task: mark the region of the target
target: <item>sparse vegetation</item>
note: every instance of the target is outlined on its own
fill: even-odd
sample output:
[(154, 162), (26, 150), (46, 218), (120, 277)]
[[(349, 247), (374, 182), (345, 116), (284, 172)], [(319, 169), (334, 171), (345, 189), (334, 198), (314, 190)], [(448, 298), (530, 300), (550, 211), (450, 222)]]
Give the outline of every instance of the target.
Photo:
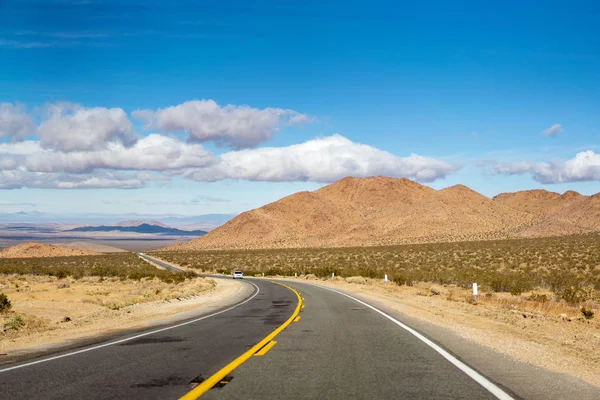
[(11, 309), (12, 305), (10, 301), (9, 301), (7, 297), (4, 293), (0, 293), (0, 313), (6, 312), (7, 311)]
[(62, 279), (68, 277), (78, 279), (88, 276), (98, 276), (103, 278), (114, 277), (125, 279), (139, 280), (143, 278), (157, 278), (167, 283), (178, 283), (195, 275), (191, 272), (177, 273), (158, 269), (144, 261), (132, 253), (118, 253), (105, 255), (38, 258), (12, 258), (0, 259), (0, 274), (37, 275), (53, 276)]
[(593, 318), (594, 316), (594, 312), (590, 309), (585, 307), (581, 307), (581, 312), (585, 319), (589, 320)]
[(18, 330), (23, 326), (25, 325), (23, 319), (20, 315), (16, 314), (10, 317), (6, 322), (6, 324), (10, 329), (14, 330)]
[[(406, 245), (376, 247), (248, 250), (177, 252), (153, 252), (157, 257), (199, 271), (230, 272), (233, 268), (243, 270), (246, 275), (262, 274), (275, 275), (313, 274), (319, 277), (328, 277), (333, 273), (340, 277), (361, 276), (367, 278), (383, 278), (384, 274), (398, 284), (410, 286), (417, 282), (430, 282), (440, 284), (453, 284), (468, 289), (473, 282), (478, 282), (482, 292), (509, 292), (516, 296), (534, 289), (540, 289), (553, 292), (557, 300), (563, 300), (570, 304), (580, 304), (584, 302), (597, 300), (600, 289), (600, 234), (587, 234), (562, 237)], [(544, 302), (545, 295), (530, 296), (531, 300)]]

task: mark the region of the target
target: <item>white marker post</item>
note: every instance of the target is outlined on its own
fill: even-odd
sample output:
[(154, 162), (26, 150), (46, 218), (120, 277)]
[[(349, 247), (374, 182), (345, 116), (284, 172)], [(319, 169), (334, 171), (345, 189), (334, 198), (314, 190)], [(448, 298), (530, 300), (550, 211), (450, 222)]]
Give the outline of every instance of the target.
[(333, 279), (335, 275), (335, 273), (332, 273), (331, 279), (332, 278)]
[(387, 284), (388, 280), (388, 276), (386, 273), (384, 276), (384, 283)]
[(473, 289), (473, 291), (474, 301), (476, 305), (478, 292), (478, 287), (477, 283), (473, 283), (472, 287)]
[(297, 273), (295, 273), (295, 277), (297, 277)]

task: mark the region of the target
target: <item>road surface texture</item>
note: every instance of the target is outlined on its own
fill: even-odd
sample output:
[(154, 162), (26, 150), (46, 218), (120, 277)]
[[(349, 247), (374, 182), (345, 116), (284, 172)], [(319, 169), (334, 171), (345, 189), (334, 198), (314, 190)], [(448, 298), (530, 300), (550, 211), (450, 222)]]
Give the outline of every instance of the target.
[[(292, 323), (274, 338), (275, 344), (264, 355), (252, 357), (232, 371), (216, 386), (203, 394), (202, 399), (488, 399), (499, 398), (451, 362), (432, 347), (392, 320), (397, 318), (424, 333), (475, 369), (474, 374), (500, 391), (500, 398), (555, 399), (599, 399), (600, 393), (597, 389), (573, 379), (516, 362), (487, 349), (470, 344), (447, 331), (409, 319), (375, 304), (392, 319), (349, 297), (320, 287), (294, 281), (285, 283), (297, 290), (303, 298), (300, 319)], [(256, 284), (260, 290), (254, 298), (228, 311), (190, 324), (87, 352), (6, 371), (7, 365), (0, 366), (0, 398), (89, 399), (177, 399), (194, 389), (195, 383), (211, 377), (221, 368), (229, 364), (288, 320), (300, 302), (292, 290), (262, 279), (251, 279), (244, 284)]]

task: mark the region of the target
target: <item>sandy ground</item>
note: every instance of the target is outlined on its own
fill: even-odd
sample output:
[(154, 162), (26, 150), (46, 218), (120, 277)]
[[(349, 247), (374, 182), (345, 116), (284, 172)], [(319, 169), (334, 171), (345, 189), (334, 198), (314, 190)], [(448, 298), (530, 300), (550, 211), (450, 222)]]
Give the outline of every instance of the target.
[(58, 257), (80, 256), (93, 255), (100, 255), (100, 253), (88, 250), (70, 248), (62, 246), (57, 246), (49, 244), (45, 244), (34, 242), (26, 242), (0, 250), (0, 258), (35, 258)]
[(61, 243), (57, 243), (54, 245), (75, 249), (87, 251), (93, 251), (99, 253), (118, 253), (127, 252), (127, 250), (115, 247), (89, 241), (78, 241), (76, 242)]
[(189, 317), (184, 311), (196, 310), (214, 303), (218, 303), (240, 291), (241, 285), (234, 280), (216, 280), (201, 278), (189, 279), (180, 284), (168, 284), (158, 280), (122, 281), (115, 279), (84, 278), (77, 281), (70, 279), (58, 280), (52, 277), (22, 276), (0, 276), (0, 292), (5, 293), (13, 305), (9, 313), (0, 314), (0, 361), (15, 355), (61, 346), (76, 339), (85, 338), (126, 329), (147, 327), (174, 320), (178, 315)]
[(184, 239), (167, 239), (163, 238), (141, 239), (97, 238), (92, 238), (69, 236), (68, 238), (62, 237), (50, 237), (37, 237), (25, 239), (12, 239), (0, 237), (0, 249), (16, 245), (27, 241), (34, 240), (38, 242), (53, 244), (69, 243), (74, 241), (81, 242), (98, 243), (132, 252), (149, 251), (163, 248), (183, 240)]
[[(543, 303), (525, 300), (526, 294), (518, 297), (507, 294), (494, 294), (490, 297), (480, 296), (477, 305), (473, 305), (472, 296), (467, 290), (430, 284), (420, 284), (414, 287), (400, 286), (390, 283), (365, 279), (361, 277), (318, 280), (309, 276), (308, 281), (359, 295), (367, 301), (372, 300), (411, 317), (450, 329), (466, 339), (488, 347), (521, 361), (553, 371), (573, 376), (593, 385), (600, 386), (600, 312), (596, 311), (594, 319), (585, 320), (577, 308), (551, 301)], [(298, 278), (307, 281), (305, 277)]]

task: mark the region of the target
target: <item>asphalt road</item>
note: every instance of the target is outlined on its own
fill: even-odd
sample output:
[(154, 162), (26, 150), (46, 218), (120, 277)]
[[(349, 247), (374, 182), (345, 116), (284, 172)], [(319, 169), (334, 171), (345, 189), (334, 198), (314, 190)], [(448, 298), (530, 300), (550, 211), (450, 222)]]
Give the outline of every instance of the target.
[(496, 399), (493, 395), (427, 345), (369, 308), (338, 294), (319, 288), (293, 282), (288, 284), (301, 292), (305, 304), (300, 321), (292, 324), (275, 339), (278, 343), (263, 357), (255, 357), (235, 370), (231, 375), (233, 379), (225, 387), (212, 389), (204, 395), (203, 399), (338, 399)]
[[(339, 293), (298, 281), (282, 281), (302, 293), (304, 307), (299, 321), (292, 324), (275, 339), (278, 343), (263, 357), (255, 357), (231, 373), (233, 379), (225, 387), (212, 389), (202, 399), (441, 399), (561, 399), (600, 400), (600, 390), (571, 377), (532, 366), (466, 340), (451, 331), (407, 317), (378, 303), (362, 304)], [(498, 398), (430, 346), (396, 323), (394, 319), (409, 328), (413, 328), (434, 346), (439, 344), (456, 362), (465, 364), (486, 381), (500, 391)], [(373, 304), (381, 313), (368, 306)]]
[[(0, 399), (176, 399), (188, 392), (193, 386), (192, 382), (207, 378), (266, 336), (285, 321), (292, 313), (297, 303), (297, 296), (287, 288), (265, 281), (253, 281), (260, 291), (250, 301), (228, 311), (196, 322), (93, 350), (6, 371), (9, 368), (22, 365), (27, 363), (0, 365)], [(95, 348), (96, 344), (83, 349)], [(59, 353), (52, 356), (59, 356), (67, 353)]]
[[(252, 357), (229, 374), (225, 382), (204, 393), (203, 399), (490, 399), (497, 397), (435, 349), (395, 322), (389, 315), (402, 318), (379, 306), (388, 316), (341, 294), (300, 282), (285, 282), (302, 294), (304, 307), (297, 322), (293, 322), (274, 339), (277, 343), (264, 355)], [(288, 319), (298, 303), (296, 294), (291, 290), (263, 279), (247, 279), (243, 284), (256, 284), (260, 291), (256, 296), (235, 308), (190, 324), (79, 354), (7, 371), (5, 365), (0, 366), (0, 398), (89, 399), (176, 399), (190, 391), (195, 383), (207, 378), (245, 352)], [(475, 369), (474, 373), (500, 392), (500, 398), (563, 399), (599, 399), (596, 389), (562, 376), (521, 364), (457, 339), (453, 342), (452, 333), (423, 326), (412, 320), (410, 324), (445, 346)]]
[(142, 253), (138, 253), (138, 256), (144, 260), (152, 264), (154, 264), (162, 268), (175, 272), (181, 272), (182, 270), (171, 265), (167, 263), (157, 259), (153, 257), (147, 256), (146, 254)]

